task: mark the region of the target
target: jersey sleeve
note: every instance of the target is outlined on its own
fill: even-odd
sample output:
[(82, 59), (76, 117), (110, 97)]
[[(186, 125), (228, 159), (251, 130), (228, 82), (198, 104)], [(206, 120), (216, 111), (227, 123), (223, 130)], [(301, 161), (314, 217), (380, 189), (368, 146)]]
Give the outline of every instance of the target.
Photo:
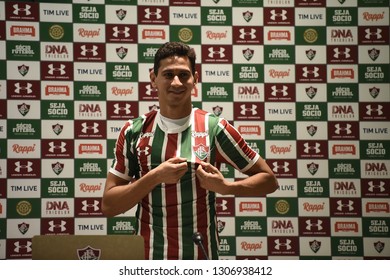
[(261, 156), (251, 148), (239, 132), (229, 122), (224, 119), (220, 119), (217, 130), (216, 139), (216, 145), (218, 156), (223, 161), (231, 165), (238, 170), (242, 172), (246, 171), (252, 167), (259, 158)]
[(121, 178), (126, 180), (130, 180), (134, 174), (131, 174), (129, 166), (129, 144), (127, 140), (131, 133), (132, 123), (131, 121), (127, 121), (122, 127), (118, 136), (116, 142), (114, 150), (114, 158), (110, 167), (109, 172)]

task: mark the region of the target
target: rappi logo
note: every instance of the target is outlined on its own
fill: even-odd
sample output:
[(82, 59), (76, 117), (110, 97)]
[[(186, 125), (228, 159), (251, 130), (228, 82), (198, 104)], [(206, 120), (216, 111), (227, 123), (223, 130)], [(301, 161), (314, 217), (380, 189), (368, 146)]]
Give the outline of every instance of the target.
[(251, 242), (244, 241), (239, 245), (241, 245), (241, 249), (244, 251), (248, 251), (253, 252), (261, 250), (263, 247), (263, 242), (255, 242), (251, 243)]

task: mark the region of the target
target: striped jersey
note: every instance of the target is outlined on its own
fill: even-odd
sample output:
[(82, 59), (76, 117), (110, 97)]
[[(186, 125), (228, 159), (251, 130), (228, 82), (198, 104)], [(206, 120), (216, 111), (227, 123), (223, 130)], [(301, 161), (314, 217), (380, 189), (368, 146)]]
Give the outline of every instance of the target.
[(188, 172), (175, 184), (161, 184), (155, 187), (137, 206), (137, 233), (143, 236), (145, 240), (145, 259), (204, 259), (201, 249), (192, 241), (193, 232), (200, 232), (203, 236), (203, 244), (210, 259), (218, 259), (218, 237), (216, 215), (216, 194), (200, 187), (195, 175), (197, 164), (201, 161), (209, 162), (218, 167), (222, 163), (227, 163), (243, 173), (249, 169), (260, 156), (248, 146), (246, 142), (236, 129), (224, 119), (197, 108), (193, 108), (190, 116), (184, 125), (170, 130), (165, 129), (159, 111), (154, 110), (135, 119), (127, 121), (122, 128), (116, 142), (115, 157), (110, 172), (124, 179), (139, 178), (163, 162), (175, 156), (187, 158), (188, 164)]

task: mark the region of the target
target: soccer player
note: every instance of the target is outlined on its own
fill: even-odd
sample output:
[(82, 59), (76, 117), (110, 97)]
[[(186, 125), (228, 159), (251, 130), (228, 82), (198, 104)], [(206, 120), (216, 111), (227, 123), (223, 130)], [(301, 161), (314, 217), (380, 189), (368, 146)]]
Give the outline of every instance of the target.
[[(218, 237), (216, 217), (216, 193), (223, 195), (252, 196), (264, 196), (275, 191), (279, 185), (272, 171), (261, 156), (249, 147), (238, 131), (224, 119), (192, 106), (191, 94), (199, 78), (195, 65), (196, 56), (194, 50), (187, 45), (179, 42), (168, 42), (161, 46), (155, 55), (154, 68), (150, 74), (151, 85), (158, 91), (159, 108), (126, 122), (121, 130), (116, 143), (115, 158), (108, 173), (102, 201), (102, 212), (109, 217), (123, 213), (137, 205), (137, 234), (142, 235), (145, 241), (145, 259), (205, 259), (200, 246), (195, 245), (192, 238), (194, 232), (199, 232), (203, 237), (203, 243), (207, 256), (211, 259), (218, 259)], [(226, 163), (248, 176), (241, 180), (233, 181), (226, 180), (218, 168), (221, 163)]]

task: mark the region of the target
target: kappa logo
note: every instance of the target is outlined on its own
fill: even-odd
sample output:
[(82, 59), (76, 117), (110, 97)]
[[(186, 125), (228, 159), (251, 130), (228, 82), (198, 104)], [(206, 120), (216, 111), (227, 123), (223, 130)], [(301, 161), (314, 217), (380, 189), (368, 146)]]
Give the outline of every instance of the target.
[(79, 260), (99, 260), (101, 255), (101, 249), (95, 249), (89, 245), (84, 248), (80, 249), (77, 249), (77, 253)]

